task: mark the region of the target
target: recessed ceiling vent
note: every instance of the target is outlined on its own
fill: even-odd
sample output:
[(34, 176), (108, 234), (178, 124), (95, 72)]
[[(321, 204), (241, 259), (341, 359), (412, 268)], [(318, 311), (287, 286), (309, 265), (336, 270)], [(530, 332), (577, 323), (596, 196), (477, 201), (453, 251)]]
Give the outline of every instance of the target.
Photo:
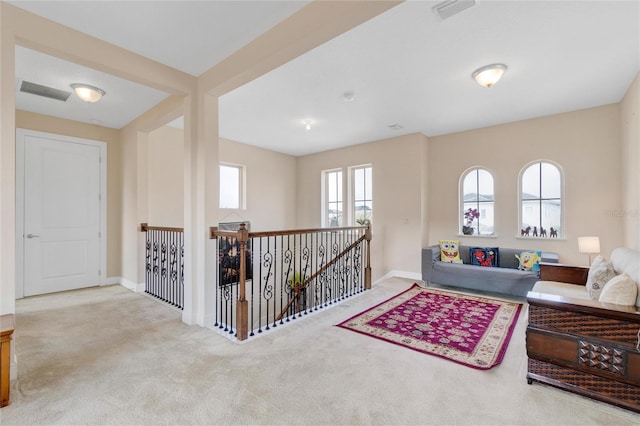
[(443, 2), (436, 5), (432, 8), (433, 12), (442, 20), (447, 19), (467, 9), (476, 5), (476, 0), (449, 0)]
[(71, 94), (71, 92), (65, 91), (42, 85), (26, 81), (23, 80), (20, 89), (21, 92), (23, 92), (45, 97), (66, 102), (68, 98)]

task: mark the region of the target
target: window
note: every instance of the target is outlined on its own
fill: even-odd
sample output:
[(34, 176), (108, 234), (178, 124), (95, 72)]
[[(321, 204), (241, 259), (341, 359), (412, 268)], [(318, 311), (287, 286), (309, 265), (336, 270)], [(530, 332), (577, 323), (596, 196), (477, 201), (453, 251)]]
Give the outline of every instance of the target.
[[(344, 186), (343, 169), (326, 170), (322, 172), (322, 225), (328, 227), (336, 227), (345, 226), (347, 221), (343, 220), (343, 212), (346, 205), (349, 219), (348, 223), (352, 225), (364, 225), (373, 218), (372, 186), (372, 167), (368, 165), (348, 167), (348, 186)], [(348, 202), (343, 199), (343, 193), (348, 194)], [(344, 192), (344, 187), (349, 188), (349, 192)]]
[(328, 227), (338, 227), (342, 226), (343, 198), (343, 185), (342, 170), (323, 171), (324, 177), (324, 192), (323, 190), (324, 197), (323, 224)]
[(519, 236), (548, 237), (562, 237), (562, 195), (562, 174), (558, 166), (547, 162), (539, 161), (525, 167), (521, 173), (520, 184), (520, 220), (521, 228), (519, 232)]
[(238, 209), (245, 208), (244, 191), (244, 166), (225, 164), (221, 164), (219, 167), (219, 181), (220, 185), (219, 194), (219, 208)]
[(480, 235), (494, 235), (494, 184), (492, 174), (484, 168), (475, 168), (466, 172), (461, 181), (461, 203), (462, 208), (461, 219), (461, 227), (464, 234), (469, 235), (477, 234)]
[(372, 220), (373, 215), (372, 196), (372, 167), (368, 165), (369, 166), (360, 166), (351, 168), (352, 178), (352, 194), (353, 205), (352, 203), (353, 212), (352, 216), (354, 225), (363, 225)]

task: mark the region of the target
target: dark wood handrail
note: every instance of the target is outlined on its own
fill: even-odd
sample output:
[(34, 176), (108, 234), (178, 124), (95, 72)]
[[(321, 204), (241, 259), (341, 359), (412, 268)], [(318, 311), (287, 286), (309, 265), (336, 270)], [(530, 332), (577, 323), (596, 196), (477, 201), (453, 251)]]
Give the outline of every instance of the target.
[[(249, 238), (259, 237), (282, 236), (310, 233), (323, 232), (336, 232), (350, 230), (365, 230), (369, 228), (366, 226), (354, 226), (352, 227), (342, 227), (320, 228), (297, 229), (273, 231), (251, 232), (248, 233)], [(213, 239), (219, 236), (228, 236), (232, 237), (237, 235), (237, 231), (221, 231), (216, 227), (210, 227), (210, 239)]]
[(296, 294), (283, 309), (276, 319), (276, 320), (280, 320), (294, 302), (299, 294), (301, 290), (305, 288), (318, 276), (325, 271), (359, 244), (367, 238), (364, 234), (357, 240), (340, 253), (326, 264), (319, 269), (296, 288)]
[(142, 232), (146, 232), (149, 230), (154, 230), (172, 232), (184, 232), (184, 228), (173, 227), (151, 226), (150, 226), (146, 223), (141, 223), (140, 230)]

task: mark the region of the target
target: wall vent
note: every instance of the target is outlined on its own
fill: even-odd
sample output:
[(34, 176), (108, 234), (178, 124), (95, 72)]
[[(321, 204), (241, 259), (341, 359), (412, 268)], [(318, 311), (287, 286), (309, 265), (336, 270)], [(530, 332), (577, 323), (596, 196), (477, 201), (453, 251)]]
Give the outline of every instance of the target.
[(449, 0), (443, 2), (436, 5), (432, 8), (433, 12), (442, 20), (447, 19), (467, 9), (476, 5), (476, 0)]
[(69, 92), (42, 85), (26, 81), (23, 80), (20, 89), (21, 92), (28, 93), (49, 98), (66, 102), (71, 93)]

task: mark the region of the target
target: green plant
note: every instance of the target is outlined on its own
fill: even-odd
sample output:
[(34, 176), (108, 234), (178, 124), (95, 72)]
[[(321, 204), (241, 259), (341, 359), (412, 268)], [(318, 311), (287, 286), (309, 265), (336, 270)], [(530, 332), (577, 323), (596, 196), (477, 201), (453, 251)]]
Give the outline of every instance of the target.
[(356, 218), (356, 223), (358, 223), (360, 225), (364, 226), (370, 223), (370, 220), (371, 216), (369, 213), (365, 212)]
[(294, 289), (296, 285), (301, 284), (304, 282), (304, 278), (300, 272), (293, 272), (291, 279), (287, 281), (290, 288)]

